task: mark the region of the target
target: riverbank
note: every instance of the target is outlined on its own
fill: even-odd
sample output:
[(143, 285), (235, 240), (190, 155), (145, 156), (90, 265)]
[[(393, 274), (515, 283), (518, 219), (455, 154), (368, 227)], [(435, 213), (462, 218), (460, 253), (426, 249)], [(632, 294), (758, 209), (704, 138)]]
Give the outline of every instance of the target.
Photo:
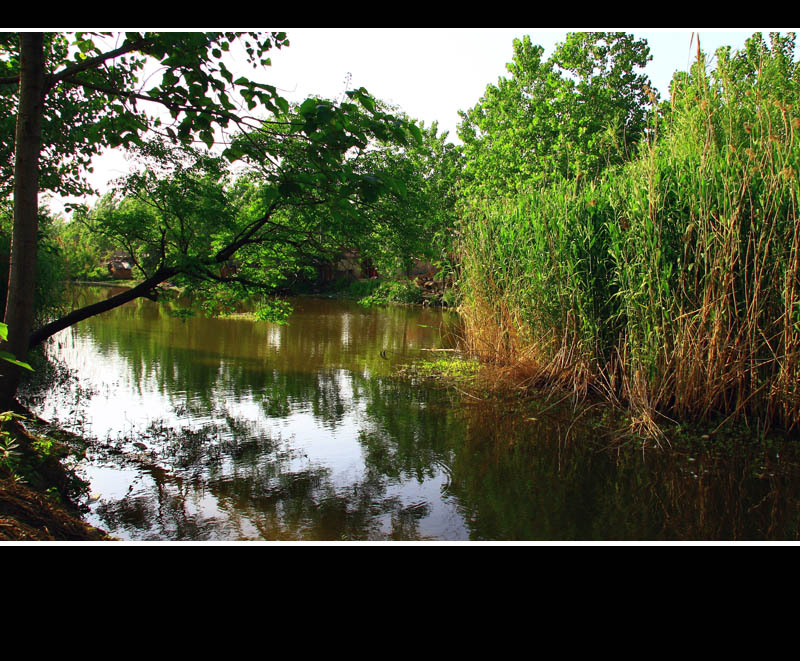
[(87, 486), (63, 463), (79, 451), (66, 443), (36, 434), (27, 428), (25, 420), (5, 414), (0, 435), (0, 542), (95, 542), (112, 541), (107, 534), (85, 523), (81, 518), (82, 512), (75, 502)]
[(481, 403), (505, 408), (508, 415), (535, 424), (544, 412), (559, 410), (576, 424), (580, 423), (607, 438), (608, 447), (636, 446), (675, 454), (690, 451), (697, 453), (733, 451), (748, 446), (767, 449), (780, 446), (800, 448), (800, 433), (754, 425), (724, 415), (701, 420), (674, 420), (664, 415), (644, 416), (624, 403), (610, 400), (605, 393), (579, 393), (560, 384), (542, 380), (540, 374), (530, 372), (521, 366), (511, 367), (484, 362), (466, 352), (450, 350), (430, 351), (425, 359), (398, 368), (396, 375), (417, 384), (433, 384), (458, 391), (469, 404)]
[[(306, 283), (295, 287), (278, 295), (293, 298), (313, 297), (339, 300), (354, 301), (367, 308), (385, 305), (417, 305), (428, 307), (454, 309), (457, 305), (457, 296), (452, 282), (440, 280), (431, 274), (423, 277), (399, 279), (368, 279), (335, 281), (323, 286), (316, 286)], [(118, 280), (114, 281), (74, 281), (69, 284), (85, 287), (116, 288), (130, 289), (142, 283), (138, 280)], [(173, 296), (181, 297), (185, 290), (166, 283), (159, 288)], [(256, 314), (237, 312), (218, 315), (225, 318), (256, 319)]]

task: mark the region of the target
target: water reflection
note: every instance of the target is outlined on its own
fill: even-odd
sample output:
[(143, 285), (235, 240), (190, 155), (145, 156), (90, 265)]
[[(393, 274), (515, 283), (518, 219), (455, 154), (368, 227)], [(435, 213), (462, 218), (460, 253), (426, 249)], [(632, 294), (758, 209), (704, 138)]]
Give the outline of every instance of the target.
[[(430, 435), (425, 453), (384, 439), (368, 420), (357, 421), (352, 412), (316, 417), (317, 425), (311, 424), (306, 413), (293, 413), (267, 430), (268, 414), (222, 418), (199, 429), (150, 428), (145, 435), (148, 443), (131, 457), (130, 443), (113, 441), (94, 451), (98, 461), (112, 453), (127, 451), (127, 459), (117, 456), (112, 463), (138, 469), (127, 476), (130, 484), (122, 496), (105, 503), (94, 513), (107, 529), (142, 539), (382, 540), (438, 539), (445, 532), (457, 539), (469, 538), (460, 518), (441, 500), (446, 479), (439, 468), (444, 458), (435, 448), (436, 430), (447, 427), (441, 412), (427, 408), (429, 419), (421, 418), (417, 437)], [(358, 408), (354, 394), (347, 407), (356, 407), (356, 416), (371, 415)]]
[[(589, 428), (578, 429), (568, 413), (553, 411), (534, 424), (510, 407), (466, 405), (451, 391), (411, 384), (393, 377), (395, 366), (420, 357), (425, 349), (452, 347), (458, 319), (438, 311), (404, 308), (365, 311), (350, 303), (301, 299), (289, 326), (278, 327), (241, 320), (180, 319), (170, 314), (170, 305), (140, 301), (63, 333), (49, 346), (50, 353), (76, 374), (32, 401), (39, 414), (96, 439), (85, 470), (101, 499), (92, 509), (91, 522), (126, 540), (499, 540), (520, 541), (733, 540), (798, 539), (798, 463), (794, 447), (739, 446), (712, 452), (672, 452), (606, 451), (610, 439)], [(80, 290), (82, 297), (109, 295), (105, 290)]]
[[(385, 420), (402, 419), (421, 436), (442, 432), (442, 421), (427, 405), (437, 398), (446, 403), (446, 392), (420, 400), (418, 394), (391, 392), (410, 389), (390, 379), (396, 364), (418, 358), (421, 350), (452, 346), (455, 318), (438, 311), (395, 308), (375, 313), (345, 302), (297, 300), (291, 326), (278, 327), (241, 320), (176, 319), (168, 307), (142, 300), (62, 334), (50, 347), (51, 354), (79, 376), (51, 391), (37, 404), (40, 415), (100, 440), (87, 471), (103, 500), (93, 513), (96, 524), (125, 539), (438, 539), (443, 527), (461, 540), (468, 536), (452, 506), (442, 502), (439, 470), (414, 471), (426, 477), (412, 483), (379, 473), (365, 452), (376, 429), (372, 419), (392, 407)], [(375, 395), (386, 390), (384, 403)], [(406, 406), (394, 410), (401, 399)]]

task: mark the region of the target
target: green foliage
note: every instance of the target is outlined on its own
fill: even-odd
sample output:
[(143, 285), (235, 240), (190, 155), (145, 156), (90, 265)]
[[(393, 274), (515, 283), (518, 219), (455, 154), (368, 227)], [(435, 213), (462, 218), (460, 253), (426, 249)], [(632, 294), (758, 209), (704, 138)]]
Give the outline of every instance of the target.
[(92, 253), (99, 254), (104, 246), (121, 250), (130, 258), (139, 277), (148, 279), (159, 269), (169, 264), (182, 268), (188, 273), (196, 273), (204, 267), (204, 261), (211, 262), (215, 252), (215, 243), (231, 235), (241, 206), (235, 199), (236, 191), (230, 188), (225, 164), (219, 159), (185, 148), (172, 148), (160, 142), (145, 143), (136, 153), (142, 168), (119, 182), (116, 190), (102, 199), (85, 217), (84, 226), (89, 227), (93, 238)]
[[(440, 260), (451, 244), (450, 232), (454, 224), (459, 152), (435, 126), (421, 126), (376, 99), (364, 104), (365, 90), (351, 93), (362, 105), (349, 102), (338, 104), (322, 99), (310, 100), (292, 109), (285, 117), (286, 125), (250, 134), (234, 145), (236, 155), (252, 166), (251, 177), (261, 186), (268, 185), (277, 189), (276, 197), (293, 198), (296, 202), (287, 223), (297, 228), (325, 227), (324, 233), (314, 229), (314, 235), (325, 237), (317, 245), (331, 257), (345, 247), (368, 257), (380, 272), (391, 273), (407, 268), (417, 258)], [(266, 167), (268, 163), (281, 159), (281, 167)]]
[(54, 227), (54, 241), (58, 247), (64, 266), (64, 278), (74, 281), (105, 281), (109, 279), (109, 273), (106, 265), (116, 248), (103, 233), (97, 225), (97, 220), (94, 213), (85, 207), (78, 207), (73, 210), (71, 221), (58, 221)]
[[(433, 256), (452, 219), (455, 193), (444, 194), (440, 163), (453, 163), (456, 154), (434, 127), (429, 130), (387, 114), (379, 101), (366, 102), (366, 91), (352, 93), (360, 103), (337, 104), (319, 99), (290, 109), (265, 128), (243, 135), (233, 143), (227, 154), (242, 161), (235, 178), (226, 160), (200, 150), (174, 146), (158, 141), (143, 142), (134, 152), (142, 167), (118, 183), (114, 193), (106, 196), (92, 210), (79, 213), (76, 226), (86, 237), (92, 259), (112, 245), (129, 256), (139, 279), (147, 280), (168, 272), (170, 281), (201, 302), (206, 314), (234, 313), (239, 302), (251, 296), (289, 291), (298, 278), (315, 276), (317, 266), (336, 261), (344, 245), (367, 256), (383, 270), (393, 272), (420, 257)], [(276, 302), (264, 308), (264, 320), (285, 321), (288, 310)], [(79, 254), (72, 263), (82, 263)]]
[(21, 454), (19, 451), (19, 446), (8, 431), (6, 431), (6, 425), (19, 416), (9, 412), (0, 414), (0, 476), (13, 479), (17, 481), (21, 481), (21, 477), (17, 472), (21, 459)]
[(367, 308), (392, 304), (403, 304), (410, 305), (423, 303), (423, 292), (414, 282), (408, 281), (383, 281), (378, 284), (376, 289), (370, 294), (364, 297), (359, 300), (359, 305)]
[(383, 283), (377, 279), (371, 279), (369, 280), (362, 280), (350, 281), (343, 283), (341, 290), (342, 295), (348, 299), (359, 301), (373, 295)]
[[(241, 102), (251, 110), (260, 107), (276, 113), (285, 103), (274, 87), (242, 78), (236, 80), (224, 64), (224, 56), (235, 47), (243, 49), (247, 61), (255, 67), (269, 65), (269, 51), (289, 45), (285, 33), (225, 32), (129, 32), (122, 34), (106, 32), (45, 33), (46, 69), (52, 76), (46, 99), (43, 130), (46, 147), (42, 154), (41, 189), (76, 195), (91, 192), (84, 176), (90, 169), (91, 158), (106, 148), (128, 147), (140, 143), (143, 136), (155, 132), (188, 143), (196, 139), (208, 145), (214, 144), (216, 130), (225, 129), (241, 121), (233, 114)], [(17, 89), (14, 79), (19, 70), (19, 41), (17, 33), (1, 33), (0, 39), (0, 75), (10, 82), (0, 85), (0, 123), (5, 140), (0, 145), (0, 190), (8, 193), (13, 179), (14, 123)], [(170, 113), (172, 124), (166, 126), (148, 110), (158, 105)], [(162, 76), (150, 76), (142, 83), (138, 80), (148, 65), (155, 65)]]
[[(6, 362), (20, 367), (29, 371), (33, 371), (30, 365), (26, 363), (17, 360), (16, 357), (9, 353), (4, 351), (0, 351), (0, 359)], [(5, 343), (8, 339), (8, 329), (7, 325), (0, 323), (0, 341)]]
[(361, 248), (363, 254), (368, 255), (381, 273), (392, 273), (406, 270), (418, 258), (440, 266), (447, 262), (454, 246), (454, 232), (460, 180), (463, 162), (460, 151), (448, 141), (448, 133), (439, 134), (438, 125), (416, 127), (412, 121), (408, 123), (422, 139), (401, 148), (386, 145), (383, 149), (369, 151), (368, 161), (370, 167), (394, 178), (394, 194), (382, 197), (370, 210), (372, 231)]
[[(67, 266), (58, 233), (59, 220), (51, 215), (44, 207), (39, 213), (39, 256), (37, 263), (35, 296), (37, 322), (42, 323), (56, 315), (61, 311), (63, 303), (63, 282), (66, 278)], [(7, 296), (11, 240), (13, 220), (10, 208), (0, 205), (0, 296), (4, 302)]]
[(284, 301), (274, 300), (270, 300), (262, 303), (256, 310), (255, 315), (256, 321), (280, 325), (287, 324), (292, 313), (292, 308), (290, 304)]
[(463, 227), (464, 294), (467, 321), (475, 349), (506, 359), (525, 358), (539, 364), (552, 380), (584, 390), (592, 387), (631, 403), (640, 421), (661, 413), (710, 419), (717, 415), (743, 417), (792, 429), (800, 423), (800, 325), (797, 311), (800, 300), (800, 141), (800, 70), (795, 57), (795, 36), (772, 35), (769, 43), (757, 34), (741, 52), (719, 51), (716, 70), (708, 71), (705, 59), (673, 81), (673, 99), (639, 157), (588, 179), (539, 185), (506, 200), (472, 202)]
[(514, 59), (508, 66), (509, 76), (488, 87), (478, 106), (463, 113), (459, 134), (465, 145), (465, 187), (470, 195), (491, 197), (521, 192), (531, 185), (542, 185), (561, 179), (576, 179), (596, 176), (606, 167), (624, 162), (634, 155), (646, 132), (648, 112), (646, 104), (652, 94), (647, 77), (640, 72), (651, 59), (648, 44), (623, 33), (571, 33), (549, 60), (544, 60), (544, 48), (534, 45), (529, 37), (514, 42)]

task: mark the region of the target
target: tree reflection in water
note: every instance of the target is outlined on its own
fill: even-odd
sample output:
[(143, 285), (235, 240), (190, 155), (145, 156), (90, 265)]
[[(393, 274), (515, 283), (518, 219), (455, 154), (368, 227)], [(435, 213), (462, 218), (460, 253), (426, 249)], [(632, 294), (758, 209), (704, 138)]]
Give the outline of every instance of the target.
[(552, 411), (535, 423), (508, 406), (466, 405), (453, 393), (393, 378), (394, 367), (419, 357), (423, 349), (451, 347), (455, 318), (437, 311), (401, 308), (367, 311), (343, 302), (300, 300), (290, 326), (276, 327), (239, 320), (180, 319), (170, 315), (169, 305), (140, 301), (70, 331), (50, 345), (51, 355), (77, 374), (34, 401), (39, 415), (92, 433), (98, 441), (91, 450), (89, 472), (107, 469), (119, 478), (92, 512), (92, 522), (122, 538), (144, 540), (399, 540), (617, 541), (798, 539), (798, 463), (793, 445), (767, 447), (745, 442), (710, 450), (641, 451), (635, 448), (607, 451), (611, 439), (590, 427), (575, 427), (568, 411)]

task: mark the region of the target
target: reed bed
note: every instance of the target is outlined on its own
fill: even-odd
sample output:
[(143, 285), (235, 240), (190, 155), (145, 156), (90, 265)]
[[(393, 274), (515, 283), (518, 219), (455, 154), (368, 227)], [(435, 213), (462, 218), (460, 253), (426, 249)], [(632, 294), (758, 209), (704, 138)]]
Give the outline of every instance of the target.
[(639, 426), (651, 432), (663, 416), (700, 420), (733, 420), (796, 431), (800, 424), (800, 79), (781, 53), (762, 53), (759, 68), (743, 71), (742, 60), (722, 58), (714, 76), (704, 77), (701, 67), (677, 90), (668, 112), (656, 121), (649, 141), (635, 161), (605, 173), (594, 181), (566, 181), (529, 191), (510, 200), (472, 201), (465, 213), (462, 242), (464, 314), (470, 349), (498, 365), (515, 366), (533, 384), (572, 389), (578, 396), (594, 392), (630, 407)]

